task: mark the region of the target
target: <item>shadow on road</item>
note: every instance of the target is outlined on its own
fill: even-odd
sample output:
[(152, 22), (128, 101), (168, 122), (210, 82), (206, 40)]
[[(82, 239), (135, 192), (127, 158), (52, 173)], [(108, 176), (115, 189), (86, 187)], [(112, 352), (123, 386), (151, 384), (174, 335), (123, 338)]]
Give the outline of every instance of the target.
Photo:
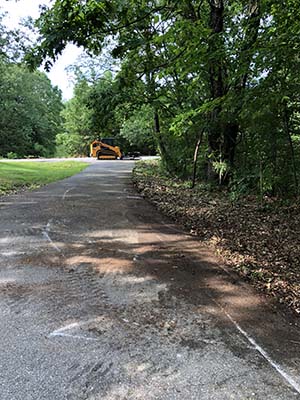
[[(50, 185), (33, 193), (6, 199), (2, 204), (2, 226), (0, 232), (1, 257), (6, 263), (5, 276), (0, 278), (0, 301), (7, 305), (9, 312), (18, 315), (30, 315), (32, 327), (43, 332), (42, 351), (49, 347), (51, 354), (56, 354), (69, 386), (61, 398), (118, 399), (226, 399), (229, 393), (237, 398), (294, 399), (295, 393), (285, 380), (255, 348), (237, 327), (241, 327), (252, 336), (288, 371), (299, 371), (298, 329), (290, 325), (290, 321), (276, 312), (265, 299), (258, 295), (234, 274), (228, 273), (209, 249), (168, 221), (138, 195), (129, 184), (128, 172), (116, 164), (112, 172), (88, 168), (85, 172), (63, 182)], [(74, 351), (76, 362), (68, 359), (66, 349)]]

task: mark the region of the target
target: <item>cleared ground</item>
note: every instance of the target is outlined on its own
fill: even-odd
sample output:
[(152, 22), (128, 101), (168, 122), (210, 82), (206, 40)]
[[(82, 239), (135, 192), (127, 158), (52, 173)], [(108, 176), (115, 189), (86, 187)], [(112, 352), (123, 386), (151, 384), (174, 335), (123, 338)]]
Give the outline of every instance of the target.
[(233, 275), (228, 274), (206, 248), (171, 224), (133, 190), (130, 178), (133, 161), (103, 161), (92, 163), (86, 170), (75, 176), (49, 185), (33, 192), (3, 197), (0, 202), (0, 382), (1, 400), (59, 399), (125, 399), (218, 399), (300, 399), (300, 371), (299, 328), (282, 315), (274, 313), (267, 303)]

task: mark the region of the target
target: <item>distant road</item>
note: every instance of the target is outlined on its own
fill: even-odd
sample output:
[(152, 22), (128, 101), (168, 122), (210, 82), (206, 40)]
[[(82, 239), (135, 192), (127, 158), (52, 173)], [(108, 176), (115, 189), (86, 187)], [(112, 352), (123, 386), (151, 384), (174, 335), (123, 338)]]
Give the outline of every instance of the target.
[[(73, 157), (71, 158), (36, 158), (12, 159), (14, 160), (8, 159), (0, 159), (0, 162), (3, 161), (7, 162), (12, 161), (16, 162), (14, 161), (21, 162), (19, 161), (25, 162), (23, 161), (32, 162), (50, 162), (69, 161), (67, 160), (73, 161), (77, 161), (93, 163), (96, 162), (102, 162), (106, 160), (97, 160), (96, 158), (88, 157)], [(145, 160), (158, 159), (161, 157), (157, 156), (142, 156), (139, 158), (135, 158), (136, 161), (140, 159)], [(126, 157), (122, 160), (116, 160), (121, 162), (124, 161), (132, 161), (132, 159)]]

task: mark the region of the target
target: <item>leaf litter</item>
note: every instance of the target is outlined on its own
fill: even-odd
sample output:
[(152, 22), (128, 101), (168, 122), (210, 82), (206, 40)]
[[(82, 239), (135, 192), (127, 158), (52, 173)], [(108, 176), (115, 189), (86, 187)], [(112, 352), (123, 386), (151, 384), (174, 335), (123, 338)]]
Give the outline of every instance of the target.
[(274, 199), (265, 199), (264, 203), (260, 204), (255, 196), (249, 196), (234, 202), (230, 201), (228, 194), (217, 190), (211, 190), (203, 185), (198, 185), (195, 189), (191, 190), (186, 183), (171, 179), (160, 173), (158, 167), (150, 166), (145, 163), (138, 163), (133, 173), (133, 183), (141, 194), (155, 205), (160, 211), (174, 220), (199, 238), (203, 242), (211, 246), (225, 264), (236, 271), (259, 290), (275, 298), (277, 302), (286, 306), (296, 314), (300, 316), (300, 207), (298, 203), (283, 205)]

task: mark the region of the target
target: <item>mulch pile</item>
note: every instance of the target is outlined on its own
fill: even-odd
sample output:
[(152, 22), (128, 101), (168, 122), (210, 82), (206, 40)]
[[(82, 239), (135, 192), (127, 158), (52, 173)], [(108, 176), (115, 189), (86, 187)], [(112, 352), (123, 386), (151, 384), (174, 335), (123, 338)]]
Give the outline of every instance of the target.
[(280, 205), (271, 199), (265, 199), (264, 204), (260, 205), (255, 197), (249, 197), (234, 203), (229, 200), (228, 195), (221, 192), (209, 191), (201, 187), (191, 190), (186, 185), (174, 182), (156, 174), (145, 174), (143, 170), (149, 168), (146, 164), (137, 166), (133, 174), (133, 182), (143, 196), (156, 205), (158, 209), (197, 236), (204, 242), (213, 246), (215, 250), (222, 258), (226, 264), (235, 270), (259, 289), (275, 297), (277, 301), (287, 306), (298, 315), (300, 314), (300, 204), (286, 206)]

